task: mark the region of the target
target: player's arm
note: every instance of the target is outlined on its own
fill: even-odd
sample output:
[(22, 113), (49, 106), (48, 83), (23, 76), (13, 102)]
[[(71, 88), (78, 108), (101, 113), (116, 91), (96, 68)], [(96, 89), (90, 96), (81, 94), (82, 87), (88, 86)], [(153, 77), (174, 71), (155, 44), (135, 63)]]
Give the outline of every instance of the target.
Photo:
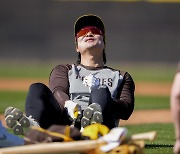
[(134, 109), (134, 103), (135, 99), (134, 97), (135, 85), (133, 80), (129, 73), (126, 72), (124, 75), (124, 77), (121, 85), (119, 89), (118, 88), (118, 93), (119, 97), (116, 99), (115, 99), (112, 101), (114, 114), (115, 114), (115, 118), (120, 119), (127, 120), (130, 116), (132, 113)]
[(52, 71), (50, 75), (49, 82), (49, 87), (54, 95), (59, 104), (61, 104), (61, 106), (64, 106), (65, 102), (65, 101), (70, 99), (69, 96), (69, 86), (68, 75), (69, 67), (68, 69), (67, 65), (59, 65), (55, 67)]
[(176, 134), (176, 138), (180, 140), (180, 72), (179, 72), (175, 75), (171, 90), (171, 96), (170, 100), (171, 104), (171, 111), (173, 119), (175, 126)]

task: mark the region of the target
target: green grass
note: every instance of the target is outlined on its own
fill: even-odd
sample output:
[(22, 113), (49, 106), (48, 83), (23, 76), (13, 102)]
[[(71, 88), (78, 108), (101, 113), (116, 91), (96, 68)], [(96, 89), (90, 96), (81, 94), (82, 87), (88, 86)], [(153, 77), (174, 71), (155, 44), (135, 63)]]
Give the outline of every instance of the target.
[(137, 95), (136, 97), (135, 95), (135, 110), (146, 109), (168, 109), (170, 108), (170, 104), (169, 100), (170, 100), (169, 96), (141, 96)]
[(0, 67), (0, 77), (3, 78), (43, 78), (48, 79), (49, 75), (51, 71), (54, 66), (46, 64), (37, 63), (33, 64), (29, 64), (23, 63), (24, 64), (19, 63), (15, 64), (11, 63), (13, 64), (6, 65), (1, 64)]
[(126, 127), (128, 130), (128, 134), (129, 136), (133, 134), (142, 133), (151, 131), (155, 131), (157, 132), (157, 136), (155, 140), (153, 142), (149, 141), (146, 141), (145, 144), (145, 148), (144, 150), (145, 154), (173, 154), (173, 147), (175, 140), (174, 129), (173, 124), (139, 124), (137, 125), (127, 125)]
[(131, 70), (130, 68), (129, 71), (132, 76), (135, 82), (136, 81), (141, 81), (158, 82), (172, 82), (175, 72), (175, 69), (168, 68), (170, 69), (162, 68), (151, 68), (151, 69), (147, 67), (148, 68), (141, 69), (143, 68), (139, 69), (141, 68), (136, 68)]
[(112, 64), (112, 67), (125, 71), (128, 71), (130, 73), (133, 78), (135, 82), (138, 81), (158, 82), (172, 82), (176, 69), (176, 65), (168, 64), (148, 63), (140, 63), (138, 64)]
[(12, 91), (14, 92), (8, 91), (0, 91), (0, 103), (1, 103), (0, 107), (1, 105), (0, 109), (0, 113), (4, 113), (4, 110), (9, 106), (17, 107), (18, 108), (24, 111), (25, 100), (26, 98), (27, 92), (18, 92), (18, 91), (16, 92)]
[[(167, 96), (136, 96), (135, 105), (135, 110), (150, 109), (169, 109), (170, 107), (169, 101), (169, 97)], [(8, 106), (12, 106), (20, 108), (22, 110), (24, 110), (24, 104), (26, 99), (27, 93), (28, 92), (14, 91), (0, 91), (0, 100), (1, 104), (0, 113), (3, 113), (5, 108)]]
[[(50, 72), (56, 65), (62, 63), (60, 64), (72, 63), (72, 61), (62, 61), (62, 60), (58, 62), (45, 62), (47, 63), (33, 62), (29, 63), (23, 62), (1, 62), (0, 65), (0, 77), (13, 78), (43, 78), (48, 79)], [(154, 64), (150, 63), (152, 64), (109, 64), (110, 67), (113, 67), (122, 70), (128, 71), (132, 76), (135, 82), (136, 81), (144, 81), (155, 82), (153, 81), (159, 82), (157, 81), (164, 82), (172, 82), (175, 73), (176, 67), (175, 65), (159, 64)]]

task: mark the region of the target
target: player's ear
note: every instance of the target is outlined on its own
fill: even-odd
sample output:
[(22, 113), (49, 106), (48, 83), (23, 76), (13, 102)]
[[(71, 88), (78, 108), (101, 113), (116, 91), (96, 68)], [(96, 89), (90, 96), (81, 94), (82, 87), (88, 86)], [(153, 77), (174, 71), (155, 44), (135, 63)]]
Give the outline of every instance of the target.
[(75, 43), (76, 51), (79, 52), (78, 45), (77, 38), (75, 38)]
[(80, 52), (78, 48), (78, 44), (76, 47), (76, 51), (79, 53)]

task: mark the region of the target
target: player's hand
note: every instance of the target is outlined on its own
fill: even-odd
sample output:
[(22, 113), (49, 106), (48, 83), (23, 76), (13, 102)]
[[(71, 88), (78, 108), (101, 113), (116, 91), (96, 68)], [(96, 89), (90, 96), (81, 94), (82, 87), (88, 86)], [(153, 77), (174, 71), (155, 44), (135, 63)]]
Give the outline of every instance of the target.
[(174, 154), (180, 154), (180, 139), (177, 139), (175, 144), (174, 147)]
[(69, 115), (72, 119), (77, 119), (79, 115), (80, 116), (82, 113), (81, 106), (74, 102), (70, 100), (66, 100), (68, 101), (65, 101), (65, 106), (64, 107), (66, 108)]
[(89, 87), (90, 89), (94, 87), (99, 87), (100, 85), (99, 79), (94, 76), (95, 75), (89, 74), (91, 75), (86, 76), (83, 81), (83, 83), (84, 85)]

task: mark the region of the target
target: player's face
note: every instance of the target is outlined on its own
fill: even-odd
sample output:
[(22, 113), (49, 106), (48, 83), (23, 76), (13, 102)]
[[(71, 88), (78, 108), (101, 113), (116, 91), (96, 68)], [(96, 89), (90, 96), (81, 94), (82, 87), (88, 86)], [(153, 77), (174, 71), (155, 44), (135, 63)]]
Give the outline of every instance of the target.
[(80, 31), (77, 35), (77, 51), (79, 52), (89, 49), (98, 49), (103, 50), (104, 48), (104, 43), (102, 34), (100, 30), (96, 29), (90, 29), (89, 31), (87, 30), (83, 32), (82, 30), (82, 32)]

